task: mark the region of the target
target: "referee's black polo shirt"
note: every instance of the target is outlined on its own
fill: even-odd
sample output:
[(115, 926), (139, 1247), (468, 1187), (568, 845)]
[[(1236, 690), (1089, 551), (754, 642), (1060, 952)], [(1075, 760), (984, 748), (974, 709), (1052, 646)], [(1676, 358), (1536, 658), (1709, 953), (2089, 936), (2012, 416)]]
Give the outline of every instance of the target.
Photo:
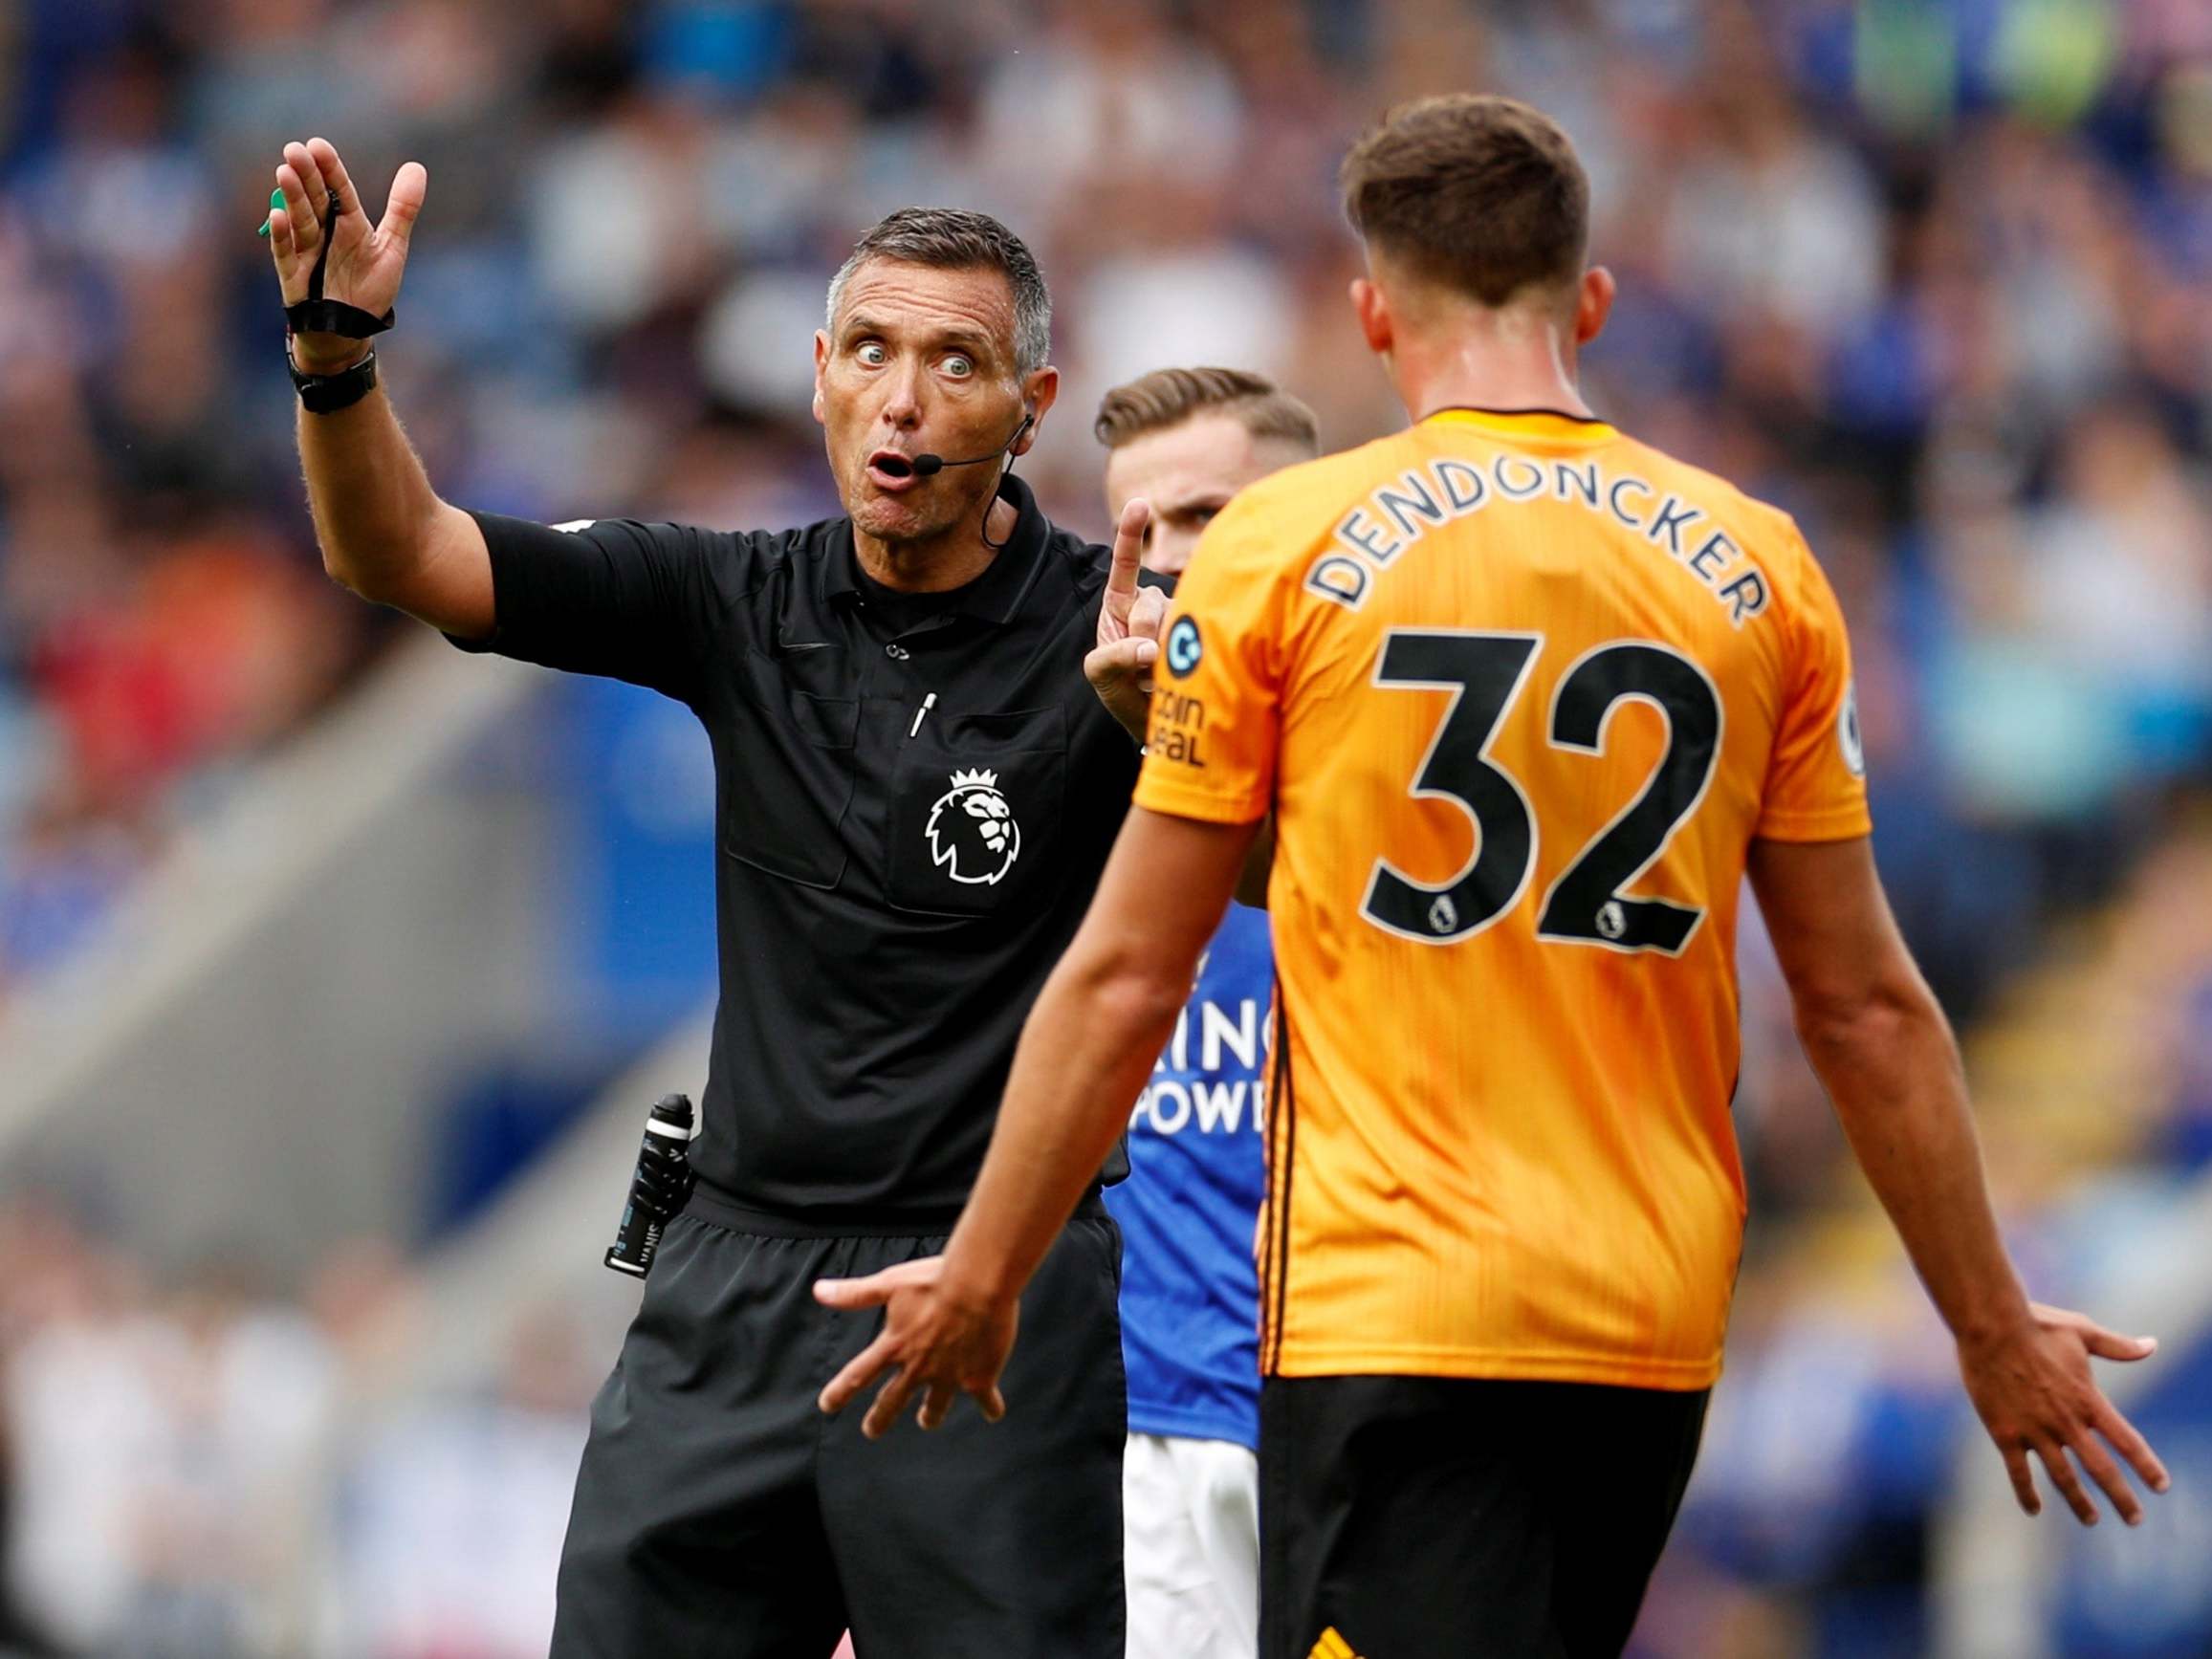
[(1100, 704), (1081, 669), (1096, 630), (1108, 554), (1049, 525), (1023, 482), (1009, 478), (1001, 491), (1019, 512), (1014, 536), (976, 580), (946, 596), (891, 595), (859, 571), (847, 518), (771, 535), (604, 519), (563, 530), (480, 513), (494, 574), (497, 631), (466, 648), (645, 684), (692, 707), (711, 736), (717, 778), (717, 914), (721, 991), (694, 1168), (727, 1204), (812, 1223), (868, 1222), (920, 1234), (938, 1230), (964, 1200), (977, 1171), (1023, 1018), (1084, 913), (1128, 805), (1138, 769), (1138, 748)]

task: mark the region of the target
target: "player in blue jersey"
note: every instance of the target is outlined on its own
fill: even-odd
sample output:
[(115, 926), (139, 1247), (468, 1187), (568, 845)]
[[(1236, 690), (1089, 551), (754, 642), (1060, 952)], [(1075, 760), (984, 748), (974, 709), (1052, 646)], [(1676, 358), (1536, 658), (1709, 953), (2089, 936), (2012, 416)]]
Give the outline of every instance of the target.
[[(1201, 963), (1194, 993), (1130, 1122), (1131, 1179), (1107, 1190), (1107, 1204), (1124, 1232), (1123, 1337), (1128, 1374), (1129, 1435), (1124, 1473), (1129, 1653), (1194, 1659), (1249, 1659), (1258, 1649), (1258, 1323), (1253, 1235), (1264, 1183), (1262, 1116), (1272, 959), (1265, 911), (1233, 903)], [(1105, 482), (1110, 516), (1140, 497), (1151, 508), (1142, 562), (1159, 574), (1179, 574), (1210, 518), (1245, 484), (1320, 452), (1313, 413), (1259, 375), (1218, 368), (1158, 370), (1106, 394), (1094, 428), (1109, 451)]]

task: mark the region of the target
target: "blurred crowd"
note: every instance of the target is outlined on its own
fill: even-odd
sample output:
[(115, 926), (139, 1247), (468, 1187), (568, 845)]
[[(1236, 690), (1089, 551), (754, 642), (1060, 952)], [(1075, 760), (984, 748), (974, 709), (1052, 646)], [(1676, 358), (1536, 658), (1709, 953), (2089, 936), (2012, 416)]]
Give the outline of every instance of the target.
[(480, 1394), (418, 1398), (400, 1389), (418, 1333), (418, 1287), (393, 1250), (370, 1241), (341, 1247), (281, 1298), (254, 1261), (220, 1258), (154, 1270), (49, 1201), (17, 1200), (0, 1211), (0, 1452), (10, 1477), (0, 1535), (0, 1655), (97, 1654), (102, 1659), (224, 1659), (316, 1653), (338, 1659), (517, 1659), (544, 1652), (551, 1627), (554, 1574), (598, 1363), (576, 1318), (550, 1308), (522, 1321), (497, 1378)]
[[(1596, 246), (1623, 292), (1585, 388), (1601, 413), (1798, 513), (1852, 619), (1882, 864), (1906, 927), (1948, 1008), (1968, 1024), (2007, 1222), (2059, 1272), (2068, 1210), (2113, 1180), (2170, 1184), (2212, 1155), (2212, 928), (2201, 822), (2212, 737), (2212, 9), (2196, 0), (990, 0), (951, 8), (903, 0), (0, 0), (0, 996), (86, 947), (160, 848), (368, 665), (391, 625), (322, 581), (304, 517), (266, 247), (253, 234), (284, 140), (334, 141), (373, 210), (403, 159), (431, 176), (383, 378), (447, 498), (552, 519), (617, 512), (733, 526), (797, 522), (834, 511), (806, 399), (825, 279), (862, 227), (908, 202), (987, 207), (1031, 240), (1055, 289), (1062, 404), (1024, 467), (1055, 517), (1101, 533), (1089, 412), (1107, 384), (1164, 362), (1220, 361), (1267, 370), (1315, 405), (1333, 447), (1401, 422), (1349, 319), (1333, 164), (1365, 120), (1395, 98), (1475, 86), (1517, 92), (1563, 119), (1593, 173)], [(1911, 1639), (1929, 1509), (1959, 1421), (1940, 1334), (1858, 1197), (1754, 928), (1745, 942), (1747, 1058), (1739, 1104), (1758, 1211), (1734, 1369), (1693, 1509), (1654, 1609), (1662, 1652), (1669, 1620), (1741, 1622), (1747, 1652), (1773, 1652), (1782, 1626), (1823, 1650), (1862, 1626)], [(296, 1384), (297, 1401), (254, 1425), (255, 1459), (318, 1456), (339, 1382), (318, 1313), (263, 1311), (224, 1339)], [(132, 1337), (133, 1364), (191, 1370), (220, 1417), (207, 1292), (144, 1314), (113, 1272), (69, 1291)], [(45, 1432), (37, 1346), (11, 1345), (16, 1584), (40, 1535), (23, 1523), (50, 1462), (119, 1454)], [(186, 1479), (178, 1512), (129, 1523), (157, 1590), (219, 1543)], [(1804, 1469), (1872, 1433), (1887, 1454), (1876, 1489), (1840, 1506)], [(422, 1639), (386, 1654), (477, 1653)]]

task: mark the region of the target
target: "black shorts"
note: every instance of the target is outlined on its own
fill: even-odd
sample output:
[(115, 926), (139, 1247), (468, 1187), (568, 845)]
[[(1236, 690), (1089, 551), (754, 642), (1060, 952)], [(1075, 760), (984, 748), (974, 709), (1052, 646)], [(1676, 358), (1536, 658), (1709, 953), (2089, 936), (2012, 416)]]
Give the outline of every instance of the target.
[(1261, 1394), (1261, 1659), (1581, 1659), (1618, 1655), (1627, 1642), (1695, 1461), (1709, 1395), (1568, 1384), (1363, 1376), (1266, 1380)]
[(848, 1625), (866, 1659), (1121, 1659), (1124, 1652), (1121, 1483), (1127, 1404), (1118, 1321), (1119, 1231), (1094, 1198), (1069, 1225), (1023, 1297), (1020, 1338), (1003, 1384), (1010, 1413), (992, 1426), (964, 1399), (942, 1429), (924, 1434), (909, 1417), (880, 1442), (861, 1435), (867, 1395), (832, 1420), (818, 1413), (818, 1391), (879, 1330), (882, 1315), (828, 1311), (810, 1293), (817, 1277), (860, 1276), (943, 1250), (944, 1237), (788, 1237), (737, 1230), (702, 1219), (699, 1199), (668, 1227), (617, 1365), (595, 1403), (559, 1574), (553, 1659), (826, 1659)]

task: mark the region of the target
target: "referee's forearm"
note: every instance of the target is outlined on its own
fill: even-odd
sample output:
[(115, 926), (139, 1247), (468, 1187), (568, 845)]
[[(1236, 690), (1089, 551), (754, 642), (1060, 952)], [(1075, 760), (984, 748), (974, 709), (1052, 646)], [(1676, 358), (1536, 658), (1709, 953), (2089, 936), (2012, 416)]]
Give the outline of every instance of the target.
[(383, 390), (378, 386), (346, 409), (325, 414), (297, 413), (297, 440), (312, 516), (326, 570), (334, 579), (365, 598), (387, 602), (420, 564), (432, 542), (441, 515), (453, 512), (436, 494)]
[(1187, 970), (1179, 978), (1110, 954), (1086, 952), (1081, 938), (1051, 976), (1024, 1028), (991, 1146), (975, 1190), (947, 1248), (947, 1278), (979, 1299), (995, 1301), (1018, 1296), (1108, 1153), (1170, 1034), (1189, 988)]

